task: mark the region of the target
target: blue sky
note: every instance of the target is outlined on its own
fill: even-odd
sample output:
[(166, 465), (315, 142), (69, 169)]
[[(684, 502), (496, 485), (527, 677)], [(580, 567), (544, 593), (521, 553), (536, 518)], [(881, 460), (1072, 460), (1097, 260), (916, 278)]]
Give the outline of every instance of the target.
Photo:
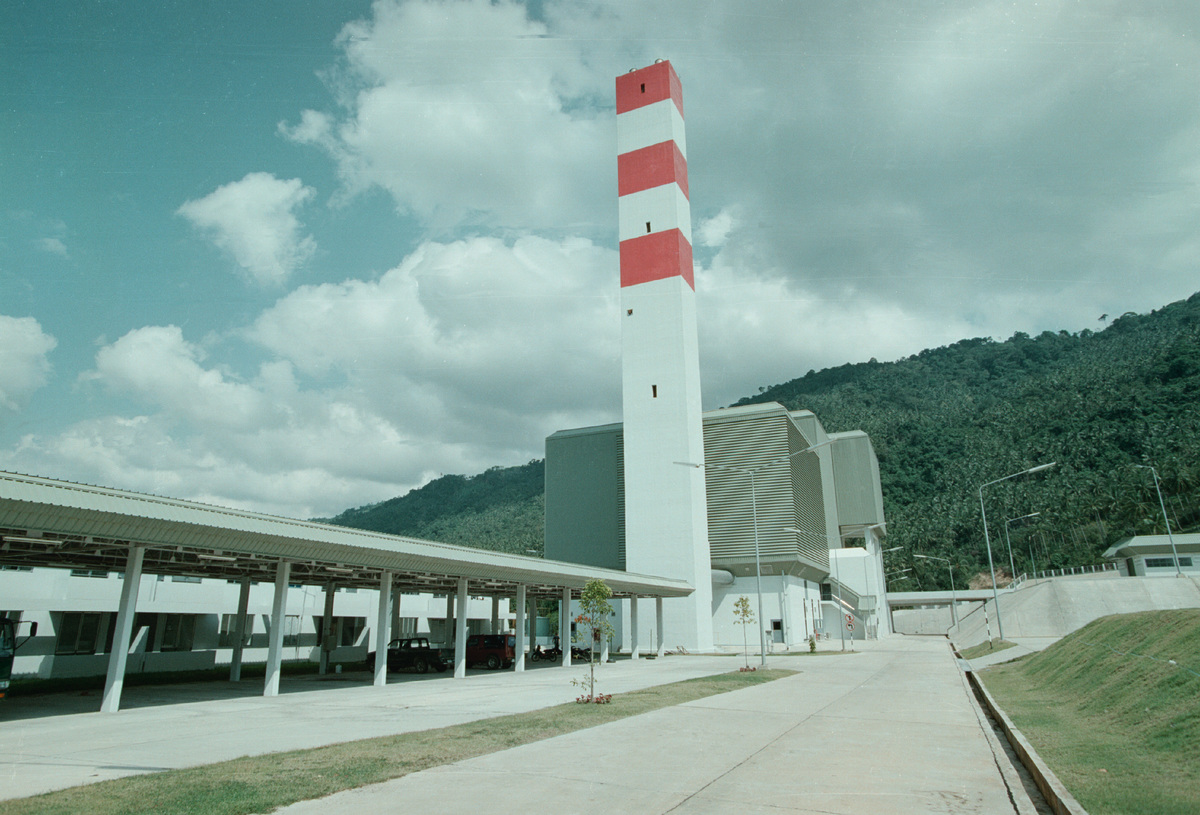
[(1194, 3), (676, 3), (292, 2), (11, 2), (0, 16), (0, 468), (305, 517), (392, 497), (443, 473), (471, 473), (541, 457), (543, 438), (556, 429), (620, 419), (613, 77), (662, 57), (672, 60), (684, 84), (705, 408), (716, 407), (816, 367), (900, 357), (966, 337), (1103, 327), (1099, 315), (1154, 309), (1200, 289), (1199, 11)]

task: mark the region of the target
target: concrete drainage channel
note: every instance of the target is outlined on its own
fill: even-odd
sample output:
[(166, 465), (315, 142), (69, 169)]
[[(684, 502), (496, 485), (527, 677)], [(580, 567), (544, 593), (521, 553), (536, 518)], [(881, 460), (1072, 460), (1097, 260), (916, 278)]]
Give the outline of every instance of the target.
[(963, 666), (966, 677), (977, 699), (993, 723), (1003, 734), (1008, 744), (1036, 787), (1045, 805), (1045, 810), (1037, 801), (1039, 811), (1053, 812), (1057, 815), (1089, 815), (1086, 811), (1070, 793), (1038, 755), (1031, 745), (997, 704), (986, 688), (970, 668)]

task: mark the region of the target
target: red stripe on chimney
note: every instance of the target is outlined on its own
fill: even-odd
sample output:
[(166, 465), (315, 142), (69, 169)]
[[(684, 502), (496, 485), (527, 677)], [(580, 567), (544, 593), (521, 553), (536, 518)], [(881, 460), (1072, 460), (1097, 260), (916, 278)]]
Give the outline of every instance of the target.
[(675, 141), (668, 141), (618, 155), (618, 179), (619, 197), (674, 182), (678, 183), (684, 195), (688, 197), (687, 164)]
[(681, 275), (694, 291), (694, 278), (692, 248), (683, 233), (678, 228), (649, 234), (621, 242), (619, 247), (621, 287), (625, 287)]
[(682, 89), (680, 82), (669, 61), (662, 61), (617, 77), (616, 82), (616, 106), (618, 114), (671, 98), (683, 117)]

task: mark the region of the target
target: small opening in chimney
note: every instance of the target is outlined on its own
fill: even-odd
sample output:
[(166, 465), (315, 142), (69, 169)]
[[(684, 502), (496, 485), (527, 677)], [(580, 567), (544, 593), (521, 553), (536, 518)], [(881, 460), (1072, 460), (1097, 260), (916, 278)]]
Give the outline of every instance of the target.
[(640, 89), (641, 93), (645, 93), (646, 89), (645, 83), (641, 83)]
[(646, 232), (649, 233), (651, 232), (651, 222), (647, 221), (646, 224)]
[(657, 398), (657, 385), (652, 385), (652, 398)]

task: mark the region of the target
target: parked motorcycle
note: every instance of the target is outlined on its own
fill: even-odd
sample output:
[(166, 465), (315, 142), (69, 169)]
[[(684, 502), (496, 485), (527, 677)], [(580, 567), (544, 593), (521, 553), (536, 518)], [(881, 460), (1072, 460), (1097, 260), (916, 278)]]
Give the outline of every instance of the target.
[(530, 654), (530, 658), (532, 662), (545, 661), (557, 661), (561, 659), (562, 655), (561, 649), (554, 647), (544, 649), (537, 645)]

